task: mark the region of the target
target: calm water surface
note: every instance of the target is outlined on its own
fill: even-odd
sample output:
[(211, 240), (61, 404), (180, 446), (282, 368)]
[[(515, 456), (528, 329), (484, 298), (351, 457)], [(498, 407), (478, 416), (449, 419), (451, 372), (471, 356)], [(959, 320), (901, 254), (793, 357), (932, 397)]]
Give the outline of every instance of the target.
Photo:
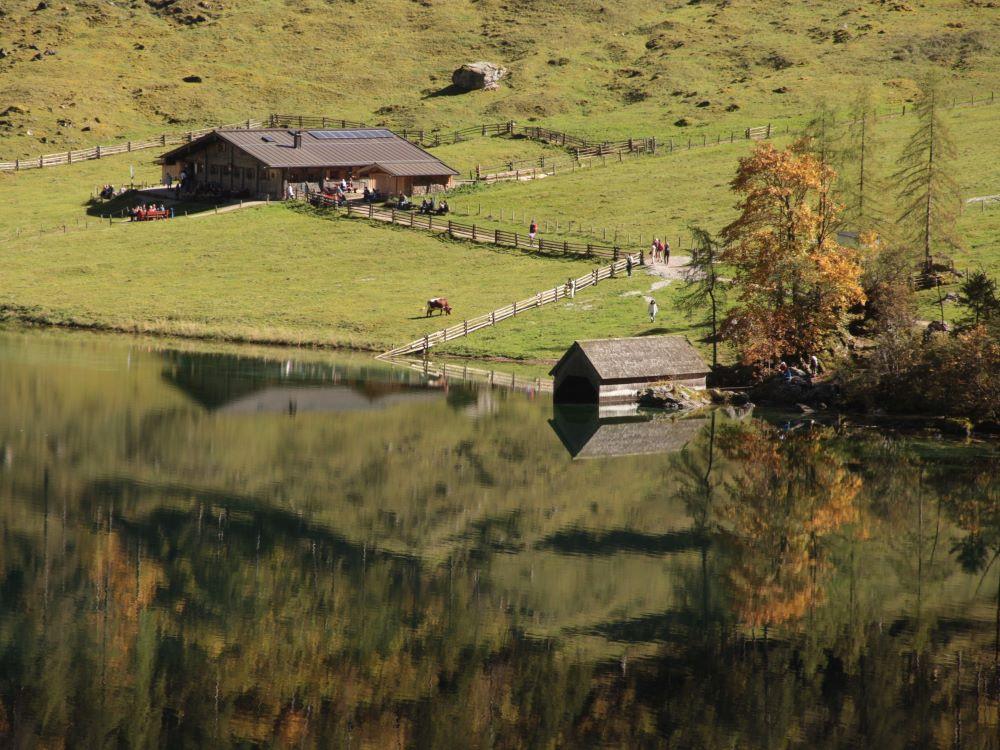
[(1000, 491), (995, 443), (964, 444), (718, 413), (682, 421), (601, 418), (593, 413), (555, 411), (545, 394), (466, 385), (371, 361), (305, 353), (223, 351), (79, 334), (5, 331), (0, 343), (0, 747), (606, 748), (998, 748)]

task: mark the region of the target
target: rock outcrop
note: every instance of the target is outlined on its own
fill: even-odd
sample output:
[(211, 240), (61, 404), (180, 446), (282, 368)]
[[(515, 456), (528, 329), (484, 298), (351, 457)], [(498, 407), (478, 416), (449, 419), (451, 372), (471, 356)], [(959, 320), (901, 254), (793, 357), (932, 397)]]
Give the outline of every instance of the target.
[(789, 379), (777, 376), (768, 379), (753, 388), (748, 394), (751, 401), (757, 405), (778, 406), (792, 406), (803, 405), (820, 409), (826, 408), (839, 402), (842, 398), (842, 393), (838, 384), (827, 382), (813, 384), (807, 375), (796, 368), (792, 368), (793, 376)]
[(465, 91), (478, 90), (495, 90), (499, 88), (499, 80), (507, 73), (507, 69), (490, 62), (466, 63), (452, 74), (452, 81), (455, 86)]

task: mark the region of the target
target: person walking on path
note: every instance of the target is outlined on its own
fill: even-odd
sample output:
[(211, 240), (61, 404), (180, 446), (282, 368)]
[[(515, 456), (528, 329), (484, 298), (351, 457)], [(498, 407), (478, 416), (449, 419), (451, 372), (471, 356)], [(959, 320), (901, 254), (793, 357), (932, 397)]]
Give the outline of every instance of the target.
[(651, 248), (651, 252), (652, 260), (655, 263), (658, 259), (660, 243), (658, 238), (654, 237)]
[(631, 254), (628, 254), (626, 260), (626, 265), (627, 277), (631, 277), (632, 274), (633, 262)]
[(670, 254), (670, 250), (669, 241), (666, 241), (663, 248), (663, 260), (664, 264), (669, 265)]
[(648, 309), (651, 324), (654, 323), (658, 312), (658, 307), (654, 298), (650, 298)]
[(534, 242), (538, 229), (536, 221), (533, 218), (529, 226), (529, 238), (531, 242)]

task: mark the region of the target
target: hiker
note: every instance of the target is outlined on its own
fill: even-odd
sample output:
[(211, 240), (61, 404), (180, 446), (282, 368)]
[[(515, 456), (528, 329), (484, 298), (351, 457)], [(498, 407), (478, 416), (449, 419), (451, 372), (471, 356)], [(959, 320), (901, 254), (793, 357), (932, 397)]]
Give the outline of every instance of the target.
[(287, 196), (289, 200), (295, 200), (295, 190), (292, 184), (288, 184), (287, 189)]
[(650, 298), (648, 309), (649, 314), (651, 323), (654, 323), (656, 316), (658, 312), (658, 307), (654, 298)]
[(659, 239), (654, 237), (652, 244), (651, 249), (652, 262), (656, 262), (658, 258), (660, 245)]
[(821, 370), (821, 365), (816, 355), (813, 354), (808, 357), (808, 368), (811, 375), (818, 375)]
[(633, 262), (631, 254), (628, 254), (626, 260), (626, 265), (627, 277), (631, 277), (632, 274)]
[(533, 242), (535, 239), (538, 229), (537, 223), (533, 218), (529, 226), (529, 240)]
[(666, 241), (663, 246), (663, 261), (665, 265), (669, 265), (670, 253), (670, 248), (669, 241)]

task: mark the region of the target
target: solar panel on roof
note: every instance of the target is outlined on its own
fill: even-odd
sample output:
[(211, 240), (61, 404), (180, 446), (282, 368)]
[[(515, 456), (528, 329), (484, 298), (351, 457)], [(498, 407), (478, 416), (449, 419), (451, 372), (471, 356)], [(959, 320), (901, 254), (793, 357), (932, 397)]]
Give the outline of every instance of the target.
[(308, 131), (313, 137), (322, 140), (331, 139), (357, 139), (380, 138), (390, 138), (394, 136), (389, 130), (381, 129), (375, 129), (371, 130), (316, 130)]

